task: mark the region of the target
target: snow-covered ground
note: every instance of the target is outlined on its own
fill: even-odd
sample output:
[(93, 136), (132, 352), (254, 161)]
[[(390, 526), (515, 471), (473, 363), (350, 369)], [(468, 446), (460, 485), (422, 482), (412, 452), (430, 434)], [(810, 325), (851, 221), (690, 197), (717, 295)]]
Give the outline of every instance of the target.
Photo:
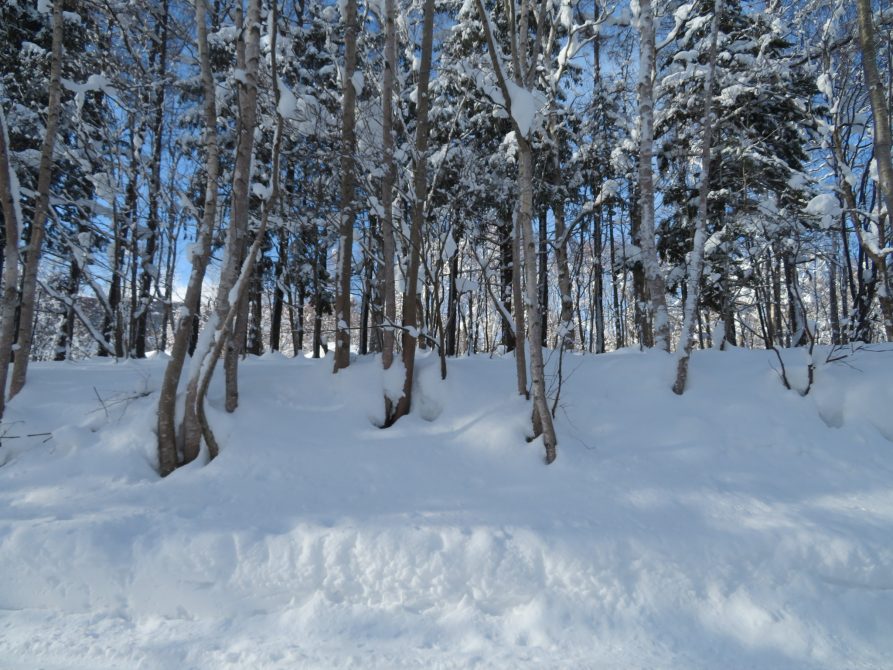
[[(685, 397), (670, 393), (673, 360), (663, 354), (626, 351), (600, 356), (568, 356), (558, 415), (559, 458), (547, 468), (539, 442), (525, 443), (527, 405), (513, 394), (513, 360), (482, 357), (452, 361), (443, 383), (434, 357), (422, 360), (415, 413), (388, 430), (378, 430), (382, 378), (374, 359), (363, 359), (333, 378), (329, 363), (270, 355), (243, 364), (241, 406), (235, 414), (211, 413), (223, 451), (210, 466), (198, 462), (161, 481), (154, 472), (154, 395), (163, 370), (163, 360), (33, 364), (27, 388), (10, 406), (2, 430), (7, 433), (0, 451), (0, 667), (13, 669), (444, 668), (746, 669), (893, 668), (893, 408), (893, 350), (865, 351), (817, 370), (815, 387), (806, 398), (782, 388), (770, 352), (696, 352)], [(791, 371), (797, 373), (796, 352), (787, 352)]]

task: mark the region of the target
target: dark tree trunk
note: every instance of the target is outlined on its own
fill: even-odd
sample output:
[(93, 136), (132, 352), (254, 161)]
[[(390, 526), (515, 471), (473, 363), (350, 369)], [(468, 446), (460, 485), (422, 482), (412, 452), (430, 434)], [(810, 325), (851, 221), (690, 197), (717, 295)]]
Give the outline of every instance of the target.
[(539, 251), (538, 249), (539, 261), (538, 288), (540, 304), (540, 312), (542, 316), (542, 346), (547, 347), (548, 337), (548, 254), (547, 211), (545, 207), (540, 211), (538, 233)]
[(286, 271), (288, 260), (288, 232), (285, 227), (281, 227), (278, 232), (278, 246), (277, 259), (274, 270), (275, 276), (275, 283), (272, 308), (271, 312), (270, 345), (271, 351), (280, 351), (281, 325), (283, 313), (283, 305), (288, 277)]

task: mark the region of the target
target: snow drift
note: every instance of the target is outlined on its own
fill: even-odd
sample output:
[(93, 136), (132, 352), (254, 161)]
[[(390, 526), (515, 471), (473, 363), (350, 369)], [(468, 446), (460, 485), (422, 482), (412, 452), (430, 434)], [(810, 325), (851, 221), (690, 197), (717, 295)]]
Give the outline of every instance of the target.
[(712, 669), (885, 668), (893, 657), (893, 389), (893, 350), (877, 348), (819, 368), (808, 396), (783, 389), (769, 352), (695, 352), (687, 394), (672, 395), (673, 358), (662, 354), (625, 351), (599, 356), (567, 356), (558, 413), (559, 458), (546, 468), (539, 442), (526, 443), (528, 405), (513, 394), (513, 361), (485, 356), (451, 361), (445, 382), (434, 359), (421, 359), (414, 414), (380, 431), (382, 374), (371, 357), (332, 377), (329, 363), (271, 355), (246, 361), (239, 411), (227, 416), (213, 393), (211, 415), (224, 451), (209, 467), (196, 462), (161, 481), (154, 472), (154, 408), (164, 360), (34, 364), (27, 389), (8, 407), (0, 458), (0, 666), (7, 668), (645, 668)]

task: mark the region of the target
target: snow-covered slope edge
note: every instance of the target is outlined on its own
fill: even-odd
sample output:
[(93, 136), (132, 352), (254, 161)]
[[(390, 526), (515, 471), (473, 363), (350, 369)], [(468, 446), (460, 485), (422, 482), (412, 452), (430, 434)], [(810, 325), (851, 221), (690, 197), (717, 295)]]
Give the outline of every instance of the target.
[(212, 413), (225, 451), (209, 468), (195, 464), (162, 481), (153, 472), (153, 395), (163, 370), (163, 361), (35, 365), (26, 391), (11, 404), (3, 428), (9, 435), (54, 434), (3, 441), (0, 459), (0, 667), (23, 668), (688, 668), (886, 668), (893, 653), (893, 443), (892, 352), (864, 352), (818, 371), (814, 390), (805, 398), (783, 389), (766, 352), (697, 352), (688, 393), (679, 399), (669, 391), (673, 360), (661, 354), (632, 352), (567, 357), (558, 418), (559, 461), (546, 468), (539, 443), (524, 442), (527, 406), (512, 394), (513, 362), (482, 357), (451, 362), (447, 382), (442, 383), (434, 359), (423, 361), (416, 413), (389, 430), (379, 430), (381, 374), (371, 358), (334, 377), (328, 364), (266, 356), (243, 365), (242, 405), (236, 414)]

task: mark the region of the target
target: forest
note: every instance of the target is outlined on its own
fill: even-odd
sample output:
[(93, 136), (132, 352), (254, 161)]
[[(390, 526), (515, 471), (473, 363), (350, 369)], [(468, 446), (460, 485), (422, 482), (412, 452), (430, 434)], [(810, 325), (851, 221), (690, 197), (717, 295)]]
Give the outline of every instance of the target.
[[(155, 351), (169, 352), (158, 408), (159, 469), (163, 475), (196, 458), (203, 442), (213, 459), (219, 448), (203, 404), (218, 361), (223, 360), (227, 412), (237, 409), (239, 359), (269, 351), (330, 355), (335, 374), (359, 355), (377, 354), (386, 373), (384, 427), (411, 411), (416, 350), (433, 350), (446, 377), (450, 358), (484, 351), (514, 355), (518, 393), (531, 398), (533, 435), (543, 435), (547, 462), (557, 455), (544, 356), (638, 347), (677, 352), (676, 393), (684, 392), (690, 351), (712, 345), (772, 349), (882, 341), (893, 338), (890, 221), (893, 175), (890, 156), (891, 10), (870, 0), (572, 2), (338, 1), (79, 1), (3, 1), (0, 63), (0, 198), (3, 204), (1, 373), (13, 398), (26, 384), (29, 361), (92, 357), (141, 358)], [(185, 417), (174, 421), (180, 382), (185, 386)]]
[(893, 660), (893, 164), (893, 4), (881, 0), (0, 0), (0, 566), (0, 667), (6, 669), (299, 670), (886, 670)]

